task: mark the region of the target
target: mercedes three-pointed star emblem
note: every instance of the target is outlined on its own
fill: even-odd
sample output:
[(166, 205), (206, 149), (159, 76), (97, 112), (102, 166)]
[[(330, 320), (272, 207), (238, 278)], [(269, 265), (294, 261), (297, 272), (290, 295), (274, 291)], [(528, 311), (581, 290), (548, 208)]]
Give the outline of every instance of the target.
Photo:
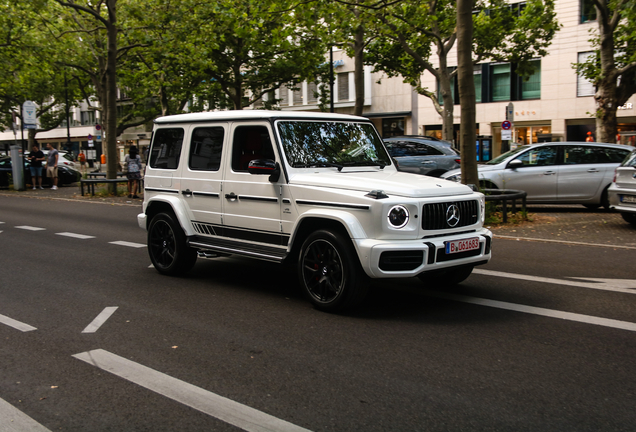
[(451, 204), (447, 209), (446, 213), (446, 217), (447, 223), (450, 227), (456, 227), (460, 220), (460, 212), (458, 206), (454, 204)]

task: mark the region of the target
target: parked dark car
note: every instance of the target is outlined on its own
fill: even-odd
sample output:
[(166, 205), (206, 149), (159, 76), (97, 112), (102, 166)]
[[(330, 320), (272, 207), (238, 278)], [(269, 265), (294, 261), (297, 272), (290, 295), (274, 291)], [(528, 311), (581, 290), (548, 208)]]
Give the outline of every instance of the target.
[[(78, 171), (68, 166), (62, 165), (58, 165), (58, 186), (74, 183), (79, 181), (81, 177), (81, 173)], [(10, 156), (2, 156), (0, 159), (0, 185), (4, 186), (8, 186), (8, 175), (12, 175), (12, 161)], [(25, 158), (24, 162), (25, 166), (25, 184), (31, 184), (30, 163)], [(43, 178), (42, 185), (48, 185), (49, 181), (46, 176), (46, 169), (44, 168), (42, 172)]]
[(400, 171), (426, 175), (434, 177), (439, 177), (446, 172), (460, 167), (460, 157), (458, 152), (453, 148), (449, 142), (428, 137), (418, 136), (401, 136), (383, 139), (392, 158), (396, 161)]

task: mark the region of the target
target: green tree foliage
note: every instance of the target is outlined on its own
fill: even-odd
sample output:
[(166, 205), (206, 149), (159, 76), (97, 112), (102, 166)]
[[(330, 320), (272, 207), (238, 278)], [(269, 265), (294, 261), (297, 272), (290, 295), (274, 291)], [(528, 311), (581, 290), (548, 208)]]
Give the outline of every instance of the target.
[[(376, 15), (382, 24), (382, 37), (370, 45), (366, 62), (375, 66), (375, 71), (383, 71), (389, 76), (402, 76), (405, 82), (415, 87), (419, 93), (430, 98), (443, 121), (443, 138), (453, 140), (453, 112), (452, 81), (456, 76), (457, 70), (450, 67), (449, 55), (457, 40), (456, 2), (448, 0), (417, 0), (392, 4), (391, 0), (379, 0), (385, 6)], [(475, 64), (486, 61), (505, 61), (517, 63), (517, 72), (526, 76), (532, 72), (529, 60), (546, 55), (546, 49), (559, 27), (554, 10), (554, 0), (528, 0), (521, 9), (518, 5), (511, 5), (502, 0), (477, 0), (473, 6), (473, 60)], [(422, 87), (421, 78), (426, 71), (436, 78), (439, 90)]]
[(594, 55), (590, 56), (586, 62), (573, 64), (577, 72), (593, 82), (596, 87), (595, 100), (598, 107), (595, 114), (596, 120), (597, 140), (601, 142), (615, 142), (617, 133), (617, 119), (616, 114), (618, 107), (623, 105), (636, 91), (636, 2), (632, 0), (616, 0), (604, 1), (594, 0), (598, 26), (590, 40), (595, 50)]

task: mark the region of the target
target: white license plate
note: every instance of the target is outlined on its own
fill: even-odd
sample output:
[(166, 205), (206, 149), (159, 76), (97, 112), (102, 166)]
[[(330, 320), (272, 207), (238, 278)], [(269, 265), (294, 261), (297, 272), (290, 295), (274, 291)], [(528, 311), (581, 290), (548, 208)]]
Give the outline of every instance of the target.
[(478, 236), (477, 238), (464, 239), (460, 240), (445, 242), (446, 254), (450, 254), (457, 253), (479, 249), (480, 245)]
[(636, 196), (626, 195), (622, 195), (622, 199), (621, 202), (628, 203), (636, 203)]

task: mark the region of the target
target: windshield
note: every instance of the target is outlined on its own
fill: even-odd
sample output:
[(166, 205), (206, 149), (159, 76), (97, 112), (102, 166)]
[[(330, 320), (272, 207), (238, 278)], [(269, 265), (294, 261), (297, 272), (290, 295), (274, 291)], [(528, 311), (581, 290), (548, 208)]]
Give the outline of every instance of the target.
[(486, 163), (487, 164), (493, 165), (501, 163), (509, 157), (529, 148), (526, 146), (519, 146), (519, 147), (513, 150), (511, 150), (491, 160)]
[(319, 166), (337, 167), (339, 170), (347, 166), (378, 166), (382, 168), (391, 164), (390, 158), (382, 142), (371, 124), (328, 121), (324, 122), (316, 121), (279, 121), (278, 127), (284, 151), (289, 164), (296, 168)]
[(633, 153), (628, 154), (628, 155), (622, 163), (621, 166), (630, 167), (635, 167), (636, 169), (636, 150), (635, 150), (631, 152)]

